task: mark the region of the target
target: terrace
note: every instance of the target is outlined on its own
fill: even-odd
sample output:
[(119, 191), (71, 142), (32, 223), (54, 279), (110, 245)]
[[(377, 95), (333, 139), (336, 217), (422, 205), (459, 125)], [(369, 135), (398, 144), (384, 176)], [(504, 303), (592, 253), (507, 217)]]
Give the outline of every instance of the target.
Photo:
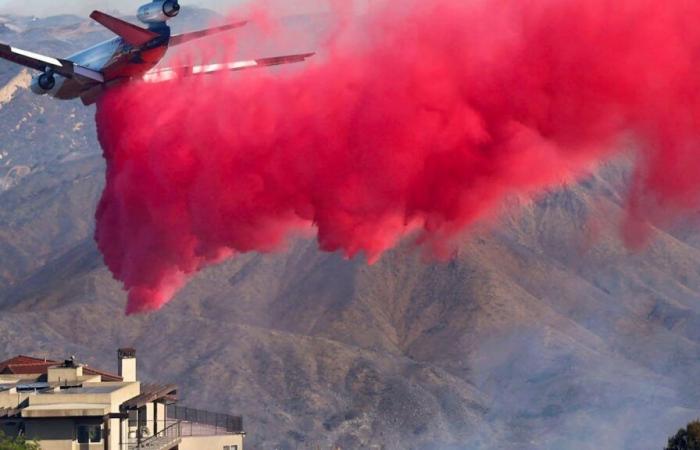
[(160, 430), (148, 437), (143, 429), (138, 427), (139, 420), (137, 413), (130, 421), (129, 428), (138, 430), (132, 438), (130, 435), (129, 450), (143, 449), (160, 450), (170, 449), (179, 443), (182, 437), (234, 435), (243, 433), (243, 422), (242, 417), (173, 405), (167, 405), (166, 419), (158, 422)]

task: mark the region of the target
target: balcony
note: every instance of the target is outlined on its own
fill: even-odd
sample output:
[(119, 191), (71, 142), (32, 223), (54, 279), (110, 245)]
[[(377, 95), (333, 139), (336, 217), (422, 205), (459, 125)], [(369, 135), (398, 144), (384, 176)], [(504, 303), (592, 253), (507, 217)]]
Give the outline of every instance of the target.
[[(136, 420), (130, 422), (130, 429), (137, 430), (129, 441), (128, 450), (169, 450), (175, 448), (181, 441), (183, 437), (206, 436), (218, 436), (230, 434), (243, 434), (243, 421), (241, 417), (173, 405), (168, 405), (166, 411), (166, 420), (155, 423), (141, 422), (142, 427), (138, 426), (138, 415)], [(151, 436), (147, 435), (148, 424), (160, 430)]]
[(181, 431), (180, 422), (175, 422), (154, 435), (129, 446), (129, 450), (139, 450), (143, 449), (156, 450), (170, 450), (176, 447), (181, 441), (182, 434)]
[(167, 406), (167, 420), (181, 423), (182, 436), (203, 436), (233, 434), (239, 434), (243, 433), (243, 417), (211, 412), (173, 405)]

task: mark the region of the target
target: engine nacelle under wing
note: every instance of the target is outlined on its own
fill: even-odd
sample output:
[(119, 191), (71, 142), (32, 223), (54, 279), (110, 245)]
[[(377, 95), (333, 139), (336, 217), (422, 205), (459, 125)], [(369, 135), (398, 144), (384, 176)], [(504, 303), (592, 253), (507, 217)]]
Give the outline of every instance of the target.
[(180, 6), (177, 0), (155, 0), (148, 4), (141, 6), (138, 11), (137, 16), (140, 21), (147, 24), (154, 24), (163, 23), (178, 15), (180, 10)]
[(66, 79), (58, 74), (40, 74), (33, 77), (30, 87), (32, 92), (38, 95), (43, 95), (47, 94), (54, 97), (62, 87)]

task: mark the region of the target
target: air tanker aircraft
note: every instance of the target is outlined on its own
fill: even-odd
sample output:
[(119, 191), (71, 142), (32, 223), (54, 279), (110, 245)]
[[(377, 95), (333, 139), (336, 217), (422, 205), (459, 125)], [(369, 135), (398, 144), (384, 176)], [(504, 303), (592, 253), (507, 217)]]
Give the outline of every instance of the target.
[(138, 8), (137, 18), (148, 27), (143, 28), (96, 10), (89, 16), (117, 35), (116, 37), (63, 59), (59, 59), (16, 48), (0, 43), (0, 57), (41, 72), (32, 79), (31, 90), (38, 95), (47, 94), (58, 99), (71, 99), (80, 98), (85, 105), (93, 104), (106, 89), (121, 83), (139, 80), (150, 82), (165, 81), (180, 77), (208, 74), (223, 71), (233, 71), (264, 66), (270, 66), (300, 62), (312, 57), (313, 53), (289, 55), (219, 64), (199, 65), (170, 68), (154, 69), (166, 53), (169, 47), (178, 45), (203, 37), (244, 26), (247, 22), (243, 21), (204, 30), (172, 36), (167, 21), (177, 16), (180, 10), (179, 0), (155, 0)]

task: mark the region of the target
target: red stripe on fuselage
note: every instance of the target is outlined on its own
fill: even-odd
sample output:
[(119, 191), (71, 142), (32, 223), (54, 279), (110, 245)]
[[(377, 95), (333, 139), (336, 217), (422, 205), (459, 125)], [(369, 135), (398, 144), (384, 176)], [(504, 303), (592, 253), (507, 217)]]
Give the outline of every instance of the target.
[(158, 64), (165, 55), (168, 49), (168, 45), (163, 45), (152, 49), (135, 51), (126, 53), (118, 57), (105, 68), (103, 72), (106, 81), (122, 78), (139, 77), (150, 70)]

